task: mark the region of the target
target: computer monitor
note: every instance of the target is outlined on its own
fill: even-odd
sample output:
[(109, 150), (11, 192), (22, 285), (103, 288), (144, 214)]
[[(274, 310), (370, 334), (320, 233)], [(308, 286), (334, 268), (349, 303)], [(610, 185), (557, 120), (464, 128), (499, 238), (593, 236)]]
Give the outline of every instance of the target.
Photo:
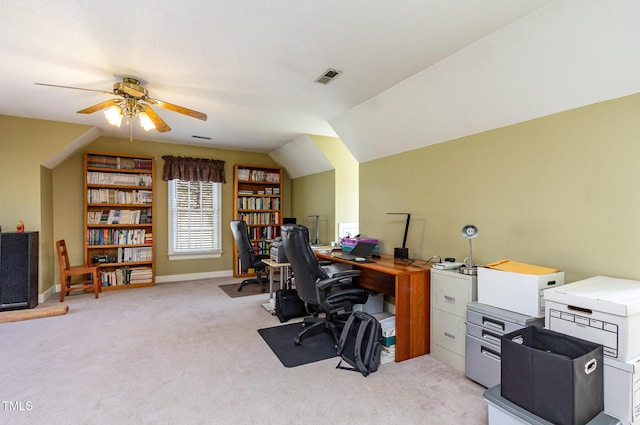
[(296, 218), (294, 217), (283, 217), (282, 225), (283, 224), (296, 224), (297, 222)]

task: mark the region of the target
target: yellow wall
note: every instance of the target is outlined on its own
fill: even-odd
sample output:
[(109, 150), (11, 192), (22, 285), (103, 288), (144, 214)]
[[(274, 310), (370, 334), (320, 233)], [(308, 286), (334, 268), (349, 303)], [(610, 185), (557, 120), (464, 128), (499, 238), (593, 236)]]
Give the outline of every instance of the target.
[(44, 169), (40, 165), (53, 157), (61, 150), (88, 130), (88, 126), (33, 119), (21, 118), (0, 115), (0, 225), (4, 232), (15, 231), (17, 220), (25, 221), (25, 231), (39, 231), (40, 246), (39, 257), (39, 289), (41, 293), (53, 285), (54, 276), (52, 251), (45, 249), (46, 245), (52, 241), (53, 230), (51, 226), (51, 179), (50, 170)]
[(319, 225), (320, 243), (327, 244), (333, 239), (333, 230), (335, 227), (335, 195), (334, 183), (335, 179), (335, 171), (332, 170), (295, 179), (291, 182), (292, 216), (297, 217), (297, 223), (309, 227), (310, 237), (313, 243), (315, 236), (315, 218), (307, 216), (312, 215), (320, 215), (320, 220)]
[[(136, 154), (154, 156), (155, 162), (154, 216), (156, 276), (165, 276), (223, 271), (232, 270), (232, 236), (228, 226), (233, 214), (233, 165), (237, 163), (260, 165), (277, 166), (271, 158), (265, 154), (152, 142), (101, 137), (87, 146), (83, 151)], [(167, 218), (167, 182), (162, 181), (163, 155), (200, 157), (225, 160), (225, 172), (227, 183), (223, 185), (222, 198), (223, 208), (222, 221), (224, 230), (222, 243), (223, 255), (218, 259), (184, 260), (169, 261), (167, 257), (168, 247)], [(77, 261), (82, 261), (83, 239), (83, 211), (83, 152), (71, 156), (53, 171), (54, 215), (55, 239), (66, 239), (70, 251)], [(283, 181), (283, 213), (286, 217), (290, 212), (290, 183), (286, 175)]]
[(358, 196), (359, 188), (359, 170), (357, 161), (339, 138), (310, 135), (311, 138), (325, 156), (331, 163), (335, 170), (335, 179), (334, 183), (335, 189), (335, 221), (333, 229), (333, 234), (329, 233), (327, 236), (327, 242), (338, 240), (338, 223), (357, 223), (359, 214), (359, 200)]
[(635, 95), (558, 114), (361, 164), (360, 187), (360, 229), (363, 234), (375, 235), (381, 239), (381, 251), (389, 253), (402, 242), (403, 220), (385, 214), (393, 210), (411, 212), (412, 216), (407, 245), (411, 257), (427, 259), (432, 255), (451, 256), (461, 260), (468, 255), (468, 241), (460, 236), (463, 225), (471, 223), (479, 227), (479, 236), (473, 240), (474, 259), (479, 265), (503, 258), (558, 268), (566, 272), (566, 280), (570, 282), (599, 274), (640, 280), (640, 271), (635, 263), (640, 236), (640, 205), (638, 167), (640, 155), (640, 95)]

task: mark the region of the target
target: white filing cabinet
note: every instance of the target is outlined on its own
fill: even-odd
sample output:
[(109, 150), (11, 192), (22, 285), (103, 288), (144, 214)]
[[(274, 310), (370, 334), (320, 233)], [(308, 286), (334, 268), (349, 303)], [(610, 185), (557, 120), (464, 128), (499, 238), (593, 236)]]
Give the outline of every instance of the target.
[(455, 270), (441, 270), (431, 269), (431, 279), (430, 354), (435, 358), (462, 372), (465, 370), (465, 350), (466, 318), (467, 302), (477, 301), (477, 277), (472, 275), (464, 275)]

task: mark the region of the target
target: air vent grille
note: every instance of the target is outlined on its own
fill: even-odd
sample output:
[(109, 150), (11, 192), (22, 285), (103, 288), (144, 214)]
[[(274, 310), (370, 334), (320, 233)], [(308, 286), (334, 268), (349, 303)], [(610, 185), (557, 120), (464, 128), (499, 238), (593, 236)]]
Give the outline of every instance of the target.
[(329, 68), (320, 76), (315, 80), (316, 83), (327, 84), (332, 81), (340, 75), (343, 72), (332, 68)]
[(192, 135), (192, 138), (207, 140), (211, 140), (212, 139), (211, 137), (195, 135)]

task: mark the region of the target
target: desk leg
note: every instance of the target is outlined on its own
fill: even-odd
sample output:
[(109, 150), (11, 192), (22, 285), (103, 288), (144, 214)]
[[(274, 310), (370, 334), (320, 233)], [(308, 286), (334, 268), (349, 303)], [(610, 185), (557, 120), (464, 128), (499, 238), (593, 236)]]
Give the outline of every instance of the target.
[(270, 297), (269, 302), (273, 305), (275, 305), (274, 292), (273, 293), (274, 274), (274, 267), (270, 266), (269, 267), (269, 283)]
[(397, 276), (396, 285), (396, 363), (401, 361), (429, 353), (430, 333), (429, 313), (430, 309), (430, 288), (429, 273)]
[(266, 309), (264, 310), (266, 310), (272, 314), (275, 314), (275, 301), (273, 291), (274, 273), (274, 269), (272, 266), (268, 266), (269, 268), (269, 289), (270, 297), (268, 302), (261, 305)]
[(288, 288), (286, 284), (289, 274), (288, 270), (288, 266), (282, 266), (280, 269), (280, 289), (290, 289), (292, 288)]

